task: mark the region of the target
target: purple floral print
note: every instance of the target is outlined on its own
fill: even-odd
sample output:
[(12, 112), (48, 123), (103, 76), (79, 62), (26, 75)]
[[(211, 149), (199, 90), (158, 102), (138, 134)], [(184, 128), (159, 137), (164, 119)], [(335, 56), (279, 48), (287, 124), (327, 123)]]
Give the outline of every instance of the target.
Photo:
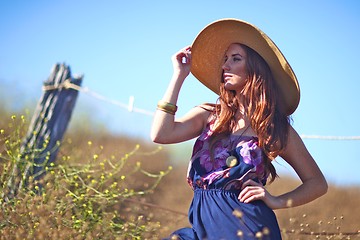
[(223, 146), (222, 142), (218, 142), (214, 147), (214, 159), (211, 159), (210, 152), (211, 151), (207, 150), (202, 151), (202, 155), (200, 157), (200, 164), (205, 168), (206, 172), (210, 172), (214, 170), (217, 170), (221, 168), (226, 165), (226, 158), (229, 157), (227, 146)]
[(243, 161), (247, 164), (253, 165), (254, 166), (258, 166), (262, 161), (262, 152), (260, 148), (258, 146), (256, 141), (252, 140), (248, 142), (247, 142), (242, 145), (242, 149), (240, 150), (240, 154), (243, 158)]

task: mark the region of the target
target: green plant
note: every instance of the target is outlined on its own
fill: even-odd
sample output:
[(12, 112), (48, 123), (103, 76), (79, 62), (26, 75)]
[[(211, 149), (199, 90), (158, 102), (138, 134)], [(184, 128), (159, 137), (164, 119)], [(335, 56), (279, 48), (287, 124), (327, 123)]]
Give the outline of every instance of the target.
[[(134, 156), (140, 157), (150, 155), (156, 155), (160, 148), (148, 153), (140, 153), (140, 144), (135, 144), (134, 149), (119, 156), (115, 154), (105, 154), (103, 146), (95, 147), (92, 141), (87, 141), (86, 145), (69, 154), (65, 154), (66, 149), (76, 149), (69, 138), (61, 147), (64, 151), (60, 152), (57, 162), (45, 166), (46, 175), (38, 181), (34, 181), (34, 176), (29, 176), (28, 184), (20, 188), (14, 196), (0, 200), (0, 235), (6, 239), (98, 239), (158, 239), (157, 233), (160, 224), (147, 215), (143, 205), (141, 205), (142, 197), (153, 192), (163, 178), (171, 171), (171, 166), (163, 171), (149, 171), (144, 169), (141, 161), (133, 160)], [(0, 130), (2, 148), (0, 170), (0, 192), (2, 196), (6, 196), (11, 185), (20, 181), (25, 175), (14, 174), (13, 169), (17, 168), (18, 172), (22, 173), (32, 157), (42, 154), (41, 149), (33, 149), (31, 154), (23, 155), (22, 150), (22, 141), (27, 123), (23, 115), (19, 119), (14, 115), (6, 129)], [(71, 153), (75, 154), (78, 159), (74, 159)]]

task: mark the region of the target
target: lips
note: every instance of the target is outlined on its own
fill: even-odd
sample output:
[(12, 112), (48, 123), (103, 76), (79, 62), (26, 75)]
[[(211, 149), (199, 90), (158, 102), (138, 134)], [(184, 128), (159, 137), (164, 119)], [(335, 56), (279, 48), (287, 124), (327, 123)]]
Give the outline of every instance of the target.
[(233, 76), (231, 74), (225, 73), (223, 74), (223, 78), (225, 81), (231, 78)]

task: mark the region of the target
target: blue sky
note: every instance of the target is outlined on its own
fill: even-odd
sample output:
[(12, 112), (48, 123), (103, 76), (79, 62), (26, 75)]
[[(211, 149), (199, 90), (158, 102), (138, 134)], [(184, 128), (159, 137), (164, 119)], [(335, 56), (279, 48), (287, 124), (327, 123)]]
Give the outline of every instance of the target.
[[(65, 63), (70, 66), (73, 74), (84, 74), (83, 86), (114, 101), (128, 103), (130, 95), (135, 97), (134, 106), (152, 112), (166, 88), (172, 73), (171, 55), (186, 45), (190, 45), (197, 34), (205, 25), (221, 18), (239, 18), (255, 24), (266, 33), (278, 46), (289, 61), (297, 76), (301, 87), (301, 98), (299, 107), (293, 116), (294, 126), (299, 134), (329, 136), (360, 136), (359, 118), (360, 114), (359, 102), (360, 81), (359, 77), (360, 35), (360, 1), (309, 0), (299, 1), (263, 1), (259, 0), (245, 1), (189, 1), (91, 1), (87, 0), (35, 1), (4, 0), (0, 2), (0, 84), (14, 90), (2, 89), (0, 93), (6, 92), (10, 100), (4, 104), (13, 105), (28, 104), (29, 100), (35, 102), (41, 95), (41, 84), (48, 77), (51, 67), (56, 63)], [(322, 169), (330, 182), (336, 184), (360, 184), (360, 141), (345, 141), (310, 139), (303, 139), (306, 145)], [(150, 116), (130, 112), (118, 106), (97, 99), (88, 94), (80, 93), (73, 118), (92, 111), (90, 122), (99, 122), (115, 132), (148, 139), (152, 120)], [(182, 115), (192, 107), (203, 102), (215, 102), (216, 96), (203, 87), (194, 77), (189, 76), (184, 85), (180, 94), (178, 115)], [(285, 164), (280, 159), (277, 167), (280, 171), (291, 172)], [(176, 155), (174, 158), (187, 160), (188, 156)]]

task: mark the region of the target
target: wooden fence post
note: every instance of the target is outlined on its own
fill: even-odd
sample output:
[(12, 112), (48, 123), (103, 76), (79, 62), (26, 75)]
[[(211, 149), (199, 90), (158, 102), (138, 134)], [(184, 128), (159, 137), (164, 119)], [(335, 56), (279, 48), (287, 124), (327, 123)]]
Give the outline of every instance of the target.
[(55, 64), (48, 79), (43, 83), (43, 94), (38, 103), (31, 121), (28, 131), (21, 148), (22, 159), (28, 159), (24, 167), (14, 169), (12, 176), (13, 180), (8, 182), (9, 192), (8, 197), (12, 197), (17, 193), (18, 189), (22, 188), (28, 184), (29, 177), (33, 175), (33, 180), (39, 180), (46, 172), (45, 168), (55, 161), (59, 148), (61, 142), (71, 117), (72, 113), (79, 92), (72, 86), (81, 86), (83, 76), (72, 77), (70, 67), (63, 64)]

